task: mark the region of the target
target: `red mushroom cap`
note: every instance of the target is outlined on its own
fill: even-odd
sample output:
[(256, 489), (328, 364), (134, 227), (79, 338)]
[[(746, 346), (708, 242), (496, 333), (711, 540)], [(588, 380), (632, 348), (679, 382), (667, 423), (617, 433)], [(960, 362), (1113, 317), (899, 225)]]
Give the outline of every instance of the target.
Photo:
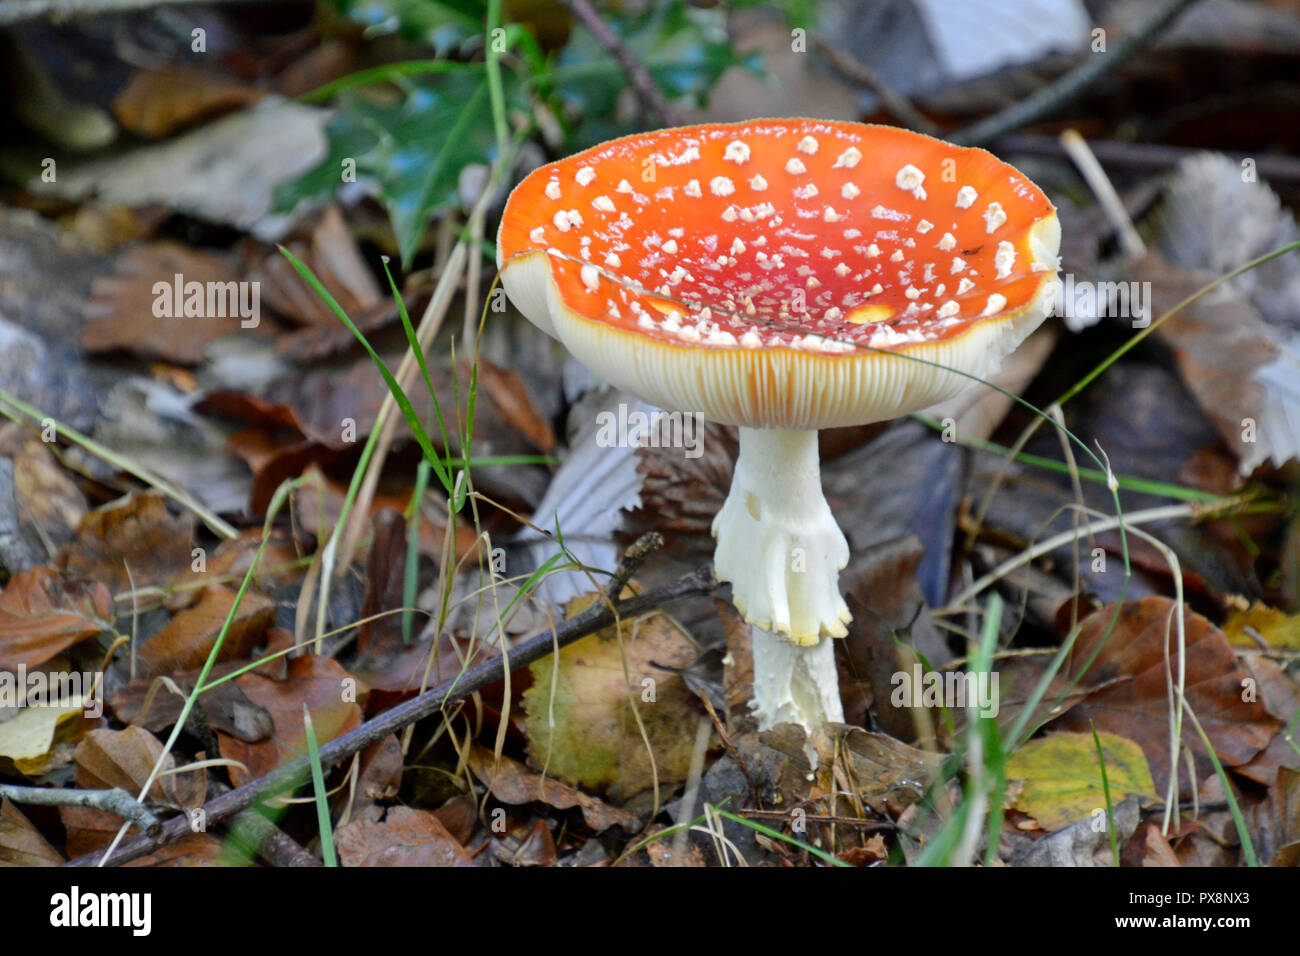
[(607, 381), (665, 409), (700, 412), (715, 421), (753, 427), (816, 428), (882, 420), (931, 405), (971, 385), (970, 375), (987, 378), (1047, 314), (1053, 300), (1060, 233), (1054, 207), (1033, 183), (989, 153), (891, 127), (806, 119), (774, 119), (667, 129), (613, 140), (533, 171), (508, 199), (498, 237), (498, 260), (506, 289), (521, 311)]

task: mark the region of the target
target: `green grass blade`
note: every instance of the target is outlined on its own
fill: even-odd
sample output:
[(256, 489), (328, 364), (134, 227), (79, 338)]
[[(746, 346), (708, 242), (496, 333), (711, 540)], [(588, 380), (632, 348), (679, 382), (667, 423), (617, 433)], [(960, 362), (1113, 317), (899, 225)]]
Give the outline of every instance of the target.
[(1089, 722), (1100, 765), (1108, 828), (1114, 865), (1120, 867), (1120, 857), (1113, 808), (1113, 803), (1109, 787), (1108, 776), (1103, 748), (1094, 721), (1090, 718)]
[(338, 867), (338, 862), (334, 843), (327, 792), (325, 786), (319, 748), (310, 712), (305, 702), (303, 703), (304, 727), (310, 762), (310, 768), (318, 819), (324, 865), (328, 867)]
[(437, 456), (429, 437), (406, 394), (372, 346), (331, 294), (309, 268), (284, 246), (280, 246), (280, 251), (291, 263), (295, 269), (329, 307), (360, 343), (369, 355), (384, 379), (394, 399), (426, 457), (432, 462), (436, 460)]

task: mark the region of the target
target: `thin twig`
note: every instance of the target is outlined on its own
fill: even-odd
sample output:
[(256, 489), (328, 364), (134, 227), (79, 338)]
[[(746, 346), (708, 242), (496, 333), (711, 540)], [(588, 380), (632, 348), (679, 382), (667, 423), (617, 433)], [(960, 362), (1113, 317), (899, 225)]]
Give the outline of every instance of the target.
[[(1204, 148), (1106, 140), (1089, 139), (1088, 146), (1103, 166), (1146, 172), (1168, 171), (1187, 158), (1204, 152)], [(1057, 137), (1035, 134), (1014, 134), (998, 138), (993, 147), (999, 155), (1019, 154), (1038, 157), (1059, 158), (1065, 155), (1065, 149)], [(1290, 156), (1274, 155), (1252, 155), (1227, 151), (1228, 156), (1237, 161), (1251, 159), (1260, 178), (1274, 182), (1291, 183), (1300, 182), (1300, 160)]]
[(682, 120), (666, 99), (644, 63), (628, 49), (624, 42), (603, 20), (587, 0), (560, 0), (561, 4), (588, 30), (602, 47), (615, 58), (625, 71), (632, 87), (642, 104), (664, 126), (682, 126)]
[(1112, 183), (1106, 175), (1098, 159), (1082, 135), (1072, 128), (1062, 132), (1059, 138), (1062, 146), (1080, 172), (1115, 231), (1124, 255), (1131, 259), (1141, 258), (1146, 252), (1146, 248)]
[[(320, 747), (321, 765), (333, 765), (417, 721), (446, 709), (452, 704), (504, 678), (504, 660), (499, 655), (383, 713), (350, 732), (332, 740)], [(556, 629), (531, 638), (511, 650), (509, 658), (511, 668), (524, 667), (554, 651), (613, 624), (617, 617), (636, 617), (675, 599), (710, 593), (719, 585), (711, 565), (705, 565), (662, 587), (619, 603), (613, 609), (600, 601), (560, 624)], [(264, 795), (292, 790), (305, 781), (309, 768), (308, 758), (300, 758), (235, 790), (212, 799), (204, 808), (208, 822), (215, 823), (246, 809)], [(188, 818), (180, 817), (165, 822), (158, 837), (143, 836), (124, 841), (113, 854), (112, 864), (122, 864), (177, 840), (190, 832)], [(68, 862), (68, 866), (91, 867), (100, 865), (102, 853), (94, 852)]]
[(821, 34), (814, 33), (812, 39), (814, 46), (822, 52), (833, 68), (855, 83), (868, 89), (878, 97), (884, 110), (895, 119), (914, 130), (931, 135), (939, 135), (941, 128), (921, 113), (904, 97), (883, 80), (874, 69), (856, 58), (829, 38)]
[(1106, 54), (1093, 54), (1082, 66), (1070, 71), (1025, 99), (1008, 108), (956, 132), (949, 137), (952, 141), (967, 145), (982, 145), (1003, 135), (1041, 120), (1075, 99), (1107, 73), (1117, 69), (1139, 52), (1195, 0), (1168, 0), (1151, 17), (1132, 32), (1124, 36)]
[(162, 825), (154, 814), (127, 792), (120, 788), (94, 790), (66, 788), (29, 787), (16, 785), (0, 784), (0, 799), (7, 798), (14, 802), (30, 805), (84, 807), (105, 811), (129, 822), (147, 834), (156, 835), (161, 833)]
[[(867, 830), (897, 830), (897, 824), (892, 821), (873, 821), (854, 817), (810, 814), (805, 813), (802, 819), (809, 823), (823, 823), (847, 826)], [(762, 810), (754, 809), (739, 809), (738, 814), (743, 817), (749, 818), (791, 821), (793, 817), (793, 811)]]

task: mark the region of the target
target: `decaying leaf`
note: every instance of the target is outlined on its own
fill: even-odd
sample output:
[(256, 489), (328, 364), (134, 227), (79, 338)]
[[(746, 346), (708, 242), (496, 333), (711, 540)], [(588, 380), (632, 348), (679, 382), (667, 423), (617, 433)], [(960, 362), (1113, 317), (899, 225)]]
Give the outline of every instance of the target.
[(55, 559), (57, 549), (70, 540), (87, 510), (85, 498), (80, 489), (60, 465), (48, 445), (29, 430), (15, 423), (0, 426), (0, 564), (14, 574)]
[[(1106, 810), (1102, 765), (1091, 733), (1057, 733), (1029, 741), (1008, 759), (1006, 770), (1008, 780), (1024, 781), (1011, 805), (1033, 817), (1046, 830), (1056, 830), (1073, 822), (1092, 818)], [(1100, 733), (1100, 739), (1111, 803), (1118, 803), (1131, 793), (1141, 798), (1155, 798), (1155, 786), (1144, 754), (1137, 743), (1111, 733)]]
[(541, 802), (558, 809), (579, 808), (588, 826), (599, 832), (618, 825), (628, 833), (636, 833), (641, 827), (637, 818), (580, 791), (530, 770), (522, 764), (507, 757), (495, 758), (491, 750), (475, 745), (470, 752), (468, 763), (470, 769), (489, 789), (494, 797), (503, 803), (514, 805)]
[(20, 666), (34, 668), (77, 643), (111, 626), (113, 605), (110, 594), (103, 584), (89, 581), (66, 581), (53, 567), (42, 566), (13, 575), (0, 596), (0, 668), (16, 670)]
[(372, 866), (425, 866), (430, 867), (475, 866), (473, 859), (432, 812), (399, 806), (390, 808), (381, 823), (360, 818), (338, 827), (334, 835), (340, 862), (345, 867)]
[[(1104, 645), (1083, 679), (1091, 683), (1106, 682), (1063, 714), (1059, 723), (1065, 729), (1086, 732), (1092, 720), (1099, 731), (1107, 731), (1134, 740), (1146, 754), (1158, 792), (1163, 792), (1169, 778), (1169, 694), (1167, 686), (1166, 649), (1170, 660), (1178, 659), (1174, 602), (1161, 596), (1122, 604), (1113, 633), (1106, 633), (1116, 607), (1103, 607), (1086, 618), (1072, 654), (1072, 668), (1081, 668), (1104, 639)], [(1188, 610), (1186, 614), (1186, 696), (1223, 764), (1232, 768), (1247, 763), (1266, 746), (1282, 724), (1271, 716), (1255, 694), (1246, 692), (1251, 685), (1224, 634), (1205, 618)], [(1196, 758), (1198, 777), (1213, 773), (1213, 768), (1189, 720), (1184, 720), (1183, 743)]]
[(360, 696), (356, 680), (333, 659), (310, 654), (289, 661), (287, 680), (275, 681), (256, 673), (245, 674), (235, 680), (248, 698), (271, 714), (274, 724), (274, 736), (269, 740), (249, 744), (223, 733), (218, 734), (222, 756), (239, 761), (248, 769), (231, 768), (231, 780), (238, 786), (283, 764), (307, 754), (303, 715), (304, 701), (310, 710), (317, 742), (323, 744), (359, 726), (362, 714), (356, 702)]
[[(102, 728), (91, 731), (78, 745), (74, 758), (77, 786), (87, 789), (104, 789), (119, 787), (134, 794), (140, 791), (163, 752), (162, 743), (151, 733), (139, 727), (128, 727), (120, 731)], [(206, 793), (206, 780), (203, 770), (161, 776), (151, 785), (148, 800), (172, 807), (192, 809), (203, 805)], [(163, 769), (168, 770), (176, 766), (175, 758), (169, 753), (163, 761)]]
[[(81, 334), (81, 345), (89, 352), (127, 351), (141, 357), (194, 365), (203, 360), (205, 345), (225, 336), (257, 331), (240, 325), (253, 317), (241, 318), (240, 288), (246, 288), (224, 257), (195, 250), (176, 242), (162, 241), (132, 247), (117, 260), (114, 271), (95, 280), (84, 310), (86, 321)], [(223, 299), (209, 303), (209, 290), (219, 290)]]
[[(692, 694), (678, 672), (695, 661), (698, 649), (688, 635), (665, 614), (655, 613), (622, 624), (621, 639), (613, 626), (559, 650), (559, 654), (546, 657), (531, 666), (533, 685), (524, 694), (530, 762), (550, 775), (622, 801), (653, 787), (656, 777), (660, 786), (669, 786), (684, 779), (689, 768), (698, 713), (692, 709)], [(580, 599), (568, 608), (572, 614), (591, 603)], [(646, 739), (653, 752), (653, 769)]]
[(76, 537), (60, 555), (59, 565), (68, 576), (90, 578), (105, 584), (114, 596), (131, 589), (167, 584), (180, 569), (192, 565), (191, 546), (195, 519), (190, 512), (171, 514), (161, 493), (149, 491), (134, 493), (98, 508), (86, 515), (77, 530)]
[(57, 866), (64, 862), (63, 857), (57, 852), (14, 804), (6, 798), (0, 801), (0, 867)]
[(115, 118), (124, 129), (148, 138), (159, 138), (205, 118), (250, 105), (262, 97), (262, 91), (211, 72), (173, 65), (169, 65), (160, 70), (142, 70), (137, 72), (113, 101), (112, 107)]
[[(196, 604), (180, 611), (156, 634), (141, 645), (137, 653), (138, 672), (146, 678), (174, 671), (188, 671), (200, 668), (205, 662), (228, 617), (238, 592), (224, 587), (208, 587)], [(275, 604), (270, 600), (247, 590), (240, 602), (233, 621), (223, 641), (217, 660), (227, 661), (249, 657), (254, 648), (263, 643), (266, 633), (274, 618)]]

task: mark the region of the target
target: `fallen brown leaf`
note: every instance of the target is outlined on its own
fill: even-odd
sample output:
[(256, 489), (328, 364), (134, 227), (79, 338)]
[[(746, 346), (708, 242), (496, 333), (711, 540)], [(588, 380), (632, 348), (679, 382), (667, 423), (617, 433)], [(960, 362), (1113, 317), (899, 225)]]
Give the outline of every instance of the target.
[(473, 859), (433, 813), (401, 806), (390, 809), (382, 822), (355, 820), (338, 828), (334, 835), (341, 865), (347, 867), (370, 866), (475, 866)]
[[(86, 320), (81, 332), (81, 346), (90, 353), (124, 350), (140, 357), (193, 365), (203, 361), (205, 345), (232, 334), (265, 334), (258, 328), (242, 328), (239, 315), (193, 317), (183, 314), (184, 298), (163, 317), (155, 316), (155, 283), (164, 282), (174, 289), (175, 276), (182, 275), (184, 283), (223, 283), (223, 289), (238, 288), (238, 277), (223, 257), (199, 251), (176, 242), (166, 241), (141, 244), (124, 252), (116, 262), (112, 273), (95, 279), (83, 313)], [(238, 313), (237, 301), (227, 312)]]
[(361, 725), (361, 710), (356, 701), (362, 696), (356, 680), (333, 659), (308, 653), (289, 662), (287, 680), (276, 681), (255, 673), (246, 674), (236, 679), (240, 688), (248, 698), (271, 714), (274, 724), (274, 734), (270, 740), (250, 744), (223, 733), (218, 734), (222, 756), (242, 763), (248, 770), (231, 767), (231, 782), (239, 786), (307, 753), (303, 716), (303, 703), (310, 709), (318, 743), (323, 744)]
[[(238, 592), (225, 587), (210, 587), (204, 590), (197, 603), (180, 611), (156, 634), (139, 647), (136, 657), (140, 675), (149, 678), (174, 671), (196, 670), (204, 664), (234, 604)], [(218, 656), (218, 662), (248, 658), (264, 642), (275, 615), (275, 603), (250, 591), (245, 592)]]
[(204, 119), (250, 105), (264, 95), (258, 89), (210, 72), (176, 65), (169, 65), (160, 70), (141, 70), (136, 72), (111, 104), (114, 116), (124, 129), (148, 139), (159, 138)]
[(536, 773), (516, 761), (504, 756), (497, 760), (492, 751), (475, 744), (471, 749), (467, 763), (472, 772), (489, 788), (493, 796), (503, 803), (516, 806), (534, 802), (541, 802), (558, 809), (579, 808), (588, 826), (598, 832), (618, 825), (629, 833), (636, 833), (641, 827), (637, 818), (584, 793)]
[(0, 800), (0, 867), (57, 866), (64, 862), (63, 857), (55, 850), (26, 817), (8, 798)]
[(103, 584), (89, 581), (66, 581), (53, 567), (41, 566), (12, 576), (0, 597), (0, 668), (16, 670), (20, 666), (34, 668), (81, 641), (111, 626), (113, 604), (108, 590)]
[[(1057, 726), (1077, 731), (1104, 730), (1136, 741), (1147, 755), (1158, 792), (1163, 792), (1169, 780), (1169, 696), (1165, 658), (1166, 644), (1170, 659), (1176, 661), (1177, 647), (1173, 602), (1163, 597), (1151, 597), (1121, 606), (1114, 630), (1101, 646), (1116, 606), (1112, 605), (1097, 610), (1082, 622), (1082, 630), (1071, 655), (1070, 668), (1081, 668), (1100, 645), (1100, 652), (1084, 677), (1088, 682), (1111, 682), (1084, 697), (1058, 719)], [(1242, 766), (1264, 749), (1281, 726), (1258, 699), (1244, 700), (1249, 675), (1241, 668), (1225, 635), (1206, 619), (1188, 610), (1186, 614), (1186, 695), (1221, 761), (1228, 767)], [(1213, 772), (1212, 765), (1189, 720), (1184, 719), (1183, 744), (1195, 757), (1199, 777)]]
[(180, 569), (192, 567), (192, 543), (195, 520), (191, 513), (170, 514), (164, 497), (159, 492), (137, 492), (107, 504), (87, 514), (78, 527), (75, 540), (69, 543), (59, 557), (59, 565), (67, 576), (91, 578), (106, 585), (114, 596), (135, 588), (164, 585), (170, 582)]

